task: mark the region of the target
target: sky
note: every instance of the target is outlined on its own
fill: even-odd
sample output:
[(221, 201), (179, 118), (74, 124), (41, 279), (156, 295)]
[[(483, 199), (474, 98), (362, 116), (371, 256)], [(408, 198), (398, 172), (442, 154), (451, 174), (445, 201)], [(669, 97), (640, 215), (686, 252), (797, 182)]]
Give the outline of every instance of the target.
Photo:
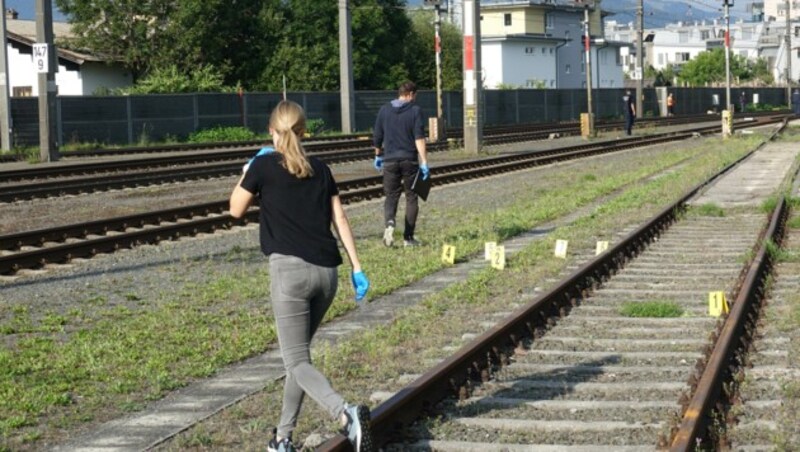
[[(35, 0), (4, 0), (6, 8), (15, 9), (19, 14), (19, 19), (30, 20), (35, 20)], [(53, 17), (55, 21), (66, 21), (65, 17), (57, 8), (53, 1)]]

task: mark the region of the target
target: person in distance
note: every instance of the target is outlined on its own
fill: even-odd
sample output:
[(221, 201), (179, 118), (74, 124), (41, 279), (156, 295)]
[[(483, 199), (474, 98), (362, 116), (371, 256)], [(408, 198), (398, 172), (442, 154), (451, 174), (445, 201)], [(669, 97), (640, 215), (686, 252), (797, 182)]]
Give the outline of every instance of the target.
[(381, 107), (377, 116), (373, 133), (373, 143), (375, 150), (374, 168), (383, 172), (383, 183), (385, 196), (384, 211), (385, 228), (383, 238), (384, 245), (389, 247), (393, 246), (396, 213), (401, 191), (405, 193), (406, 205), (404, 232), (404, 246), (409, 247), (421, 245), (414, 236), (418, 210), (418, 196), (411, 188), (415, 177), (419, 171), (425, 181), (430, 174), (427, 162), (427, 157), (423, 115), (421, 109), (415, 102), (417, 91), (416, 84), (407, 80), (399, 86), (397, 98)]
[(271, 302), (276, 324), (278, 339), (286, 373), (282, 409), (275, 435), (267, 444), (270, 452), (295, 451), (291, 438), (306, 393), (340, 421), (355, 450), (360, 452), (373, 450), (369, 408), (363, 405), (350, 405), (333, 389), (328, 379), (311, 364), (310, 343), (332, 302), (337, 289), (337, 267), (343, 262), (331, 226), (337, 230), (352, 268), (351, 280), (355, 290), (356, 301), (361, 303), (369, 289), (369, 281), (361, 268), (351, 228), (341, 203), (337, 187), (329, 167), (318, 159), (306, 155), (301, 142), (305, 129), (305, 115), (302, 107), (292, 101), (281, 101), (270, 114), (269, 127), (275, 146), (264, 148), (245, 165), (243, 174), (230, 196), (230, 214), (238, 219), (244, 216), (249, 206), (257, 200), (260, 210), (260, 241), (262, 252), (268, 256), (269, 263)]

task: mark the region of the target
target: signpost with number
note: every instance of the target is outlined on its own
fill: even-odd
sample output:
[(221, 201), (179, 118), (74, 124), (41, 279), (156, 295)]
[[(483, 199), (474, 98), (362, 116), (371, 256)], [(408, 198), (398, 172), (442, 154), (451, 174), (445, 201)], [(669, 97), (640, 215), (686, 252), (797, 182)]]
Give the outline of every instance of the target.
[(33, 46), (33, 52), (34, 70), (38, 73), (42, 73), (46, 74), (49, 70), (49, 66), (48, 43), (34, 43)]

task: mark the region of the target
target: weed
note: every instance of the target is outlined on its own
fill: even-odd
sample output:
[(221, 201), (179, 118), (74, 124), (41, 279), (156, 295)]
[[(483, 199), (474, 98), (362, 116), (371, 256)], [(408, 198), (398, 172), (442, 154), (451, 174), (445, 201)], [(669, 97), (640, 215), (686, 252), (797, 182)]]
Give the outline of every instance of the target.
[(713, 203), (707, 203), (695, 208), (696, 213), (701, 216), (712, 217), (725, 217), (725, 210)]
[(216, 127), (214, 128), (201, 130), (193, 133), (188, 137), (188, 141), (193, 143), (216, 142), (239, 141), (249, 141), (257, 139), (257, 134), (245, 127)]
[(684, 311), (677, 303), (664, 301), (650, 301), (646, 302), (627, 302), (622, 305), (619, 310), (621, 315), (629, 317), (646, 317), (661, 318), (680, 317)]
[(778, 202), (778, 198), (774, 195), (767, 198), (761, 205), (761, 210), (765, 213), (770, 214), (774, 211), (776, 207)]

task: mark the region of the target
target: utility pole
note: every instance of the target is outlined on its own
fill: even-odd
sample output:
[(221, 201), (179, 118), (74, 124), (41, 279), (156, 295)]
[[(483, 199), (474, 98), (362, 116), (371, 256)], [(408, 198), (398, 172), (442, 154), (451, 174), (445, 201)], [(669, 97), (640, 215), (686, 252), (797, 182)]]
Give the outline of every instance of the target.
[(792, 81), (791, 57), (792, 59), (791, 50), (791, 19), (790, 10), (791, 6), (789, 0), (786, 0), (786, 29), (785, 33), (786, 63), (785, 75), (787, 86), (786, 88), (787, 92), (786, 97), (790, 110), (792, 107), (791, 93), (792, 85)]
[(0, 149), (8, 152), (11, 148), (11, 127), (10, 112), (9, 89), (8, 63), (6, 37), (6, 13), (5, 0), (0, 0), (0, 14), (3, 14), (0, 18)]
[(641, 117), (643, 117), (643, 80), (644, 70), (643, 66), (644, 62), (643, 53), (643, 31), (644, 27), (643, 22), (643, 0), (638, 0), (637, 13), (637, 20), (638, 28), (637, 33), (638, 37), (637, 44), (637, 60), (635, 73), (638, 75), (636, 87), (636, 101), (635, 106), (637, 114)]
[(36, 18), (37, 42), (34, 46), (34, 60), (38, 74), (38, 98), (40, 142), (40, 160), (44, 162), (58, 160), (59, 156), (56, 140), (56, 102), (57, 86), (55, 80), (55, 74), (57, 67), (56, 49), (53, 44), (52, 0), (36, 0)]
[(730, 20), (729, 7), (733, 5), (733, 0), (724, 0), (724, 14), (726, 31), (725, 32), (725, 60), (726, 82), (726, 105), (725, 109), (729, 111), (729, 114), (732, 114), (731, 94), (730, 93), (731, 85), (730, 62)]
[(480, 0), (464, 0), (463, 5), (463, 62), (464, 74), (463, 78), (464, 112), (464, 147), (467, 152), (478, 153), (482, 146), (482, 135), (483, 115), (481, 111), (482, 107), (482, 94), (481, 45), (480, 20)]
[(588, 127), (588, 132), (590, 137), (594, 137), (595, 135), (593, 112), (592, 95), (591, 44), (589, 10), (589, 3), (587, 2), (584, 6), (584, 40), (585, 62), (587, 97)]
[(438, 142), (445, 138), (445, 126), (443, 116), (442, 87), (442, 66), (441, 43), (441, 25), (442, 21), (441, 12), (441, 0), (425, 0), (424, 5), (435, 7), (435, 19), (434, 23), (435, 29), (434, 43), (436, 74), (436, 95), (437, 111), (436, 118), (429, 119), (429, 126), (431, 141)]
[(352, 63), (351, 24), (351, 16), (348, 3), (348, 0), (339, 0), (339, 37), (340, 83), (340, 94), (341, 112), (342, 132), (346, 134), (353, 133), (355, 124), (354, 99), (354, 87)]

